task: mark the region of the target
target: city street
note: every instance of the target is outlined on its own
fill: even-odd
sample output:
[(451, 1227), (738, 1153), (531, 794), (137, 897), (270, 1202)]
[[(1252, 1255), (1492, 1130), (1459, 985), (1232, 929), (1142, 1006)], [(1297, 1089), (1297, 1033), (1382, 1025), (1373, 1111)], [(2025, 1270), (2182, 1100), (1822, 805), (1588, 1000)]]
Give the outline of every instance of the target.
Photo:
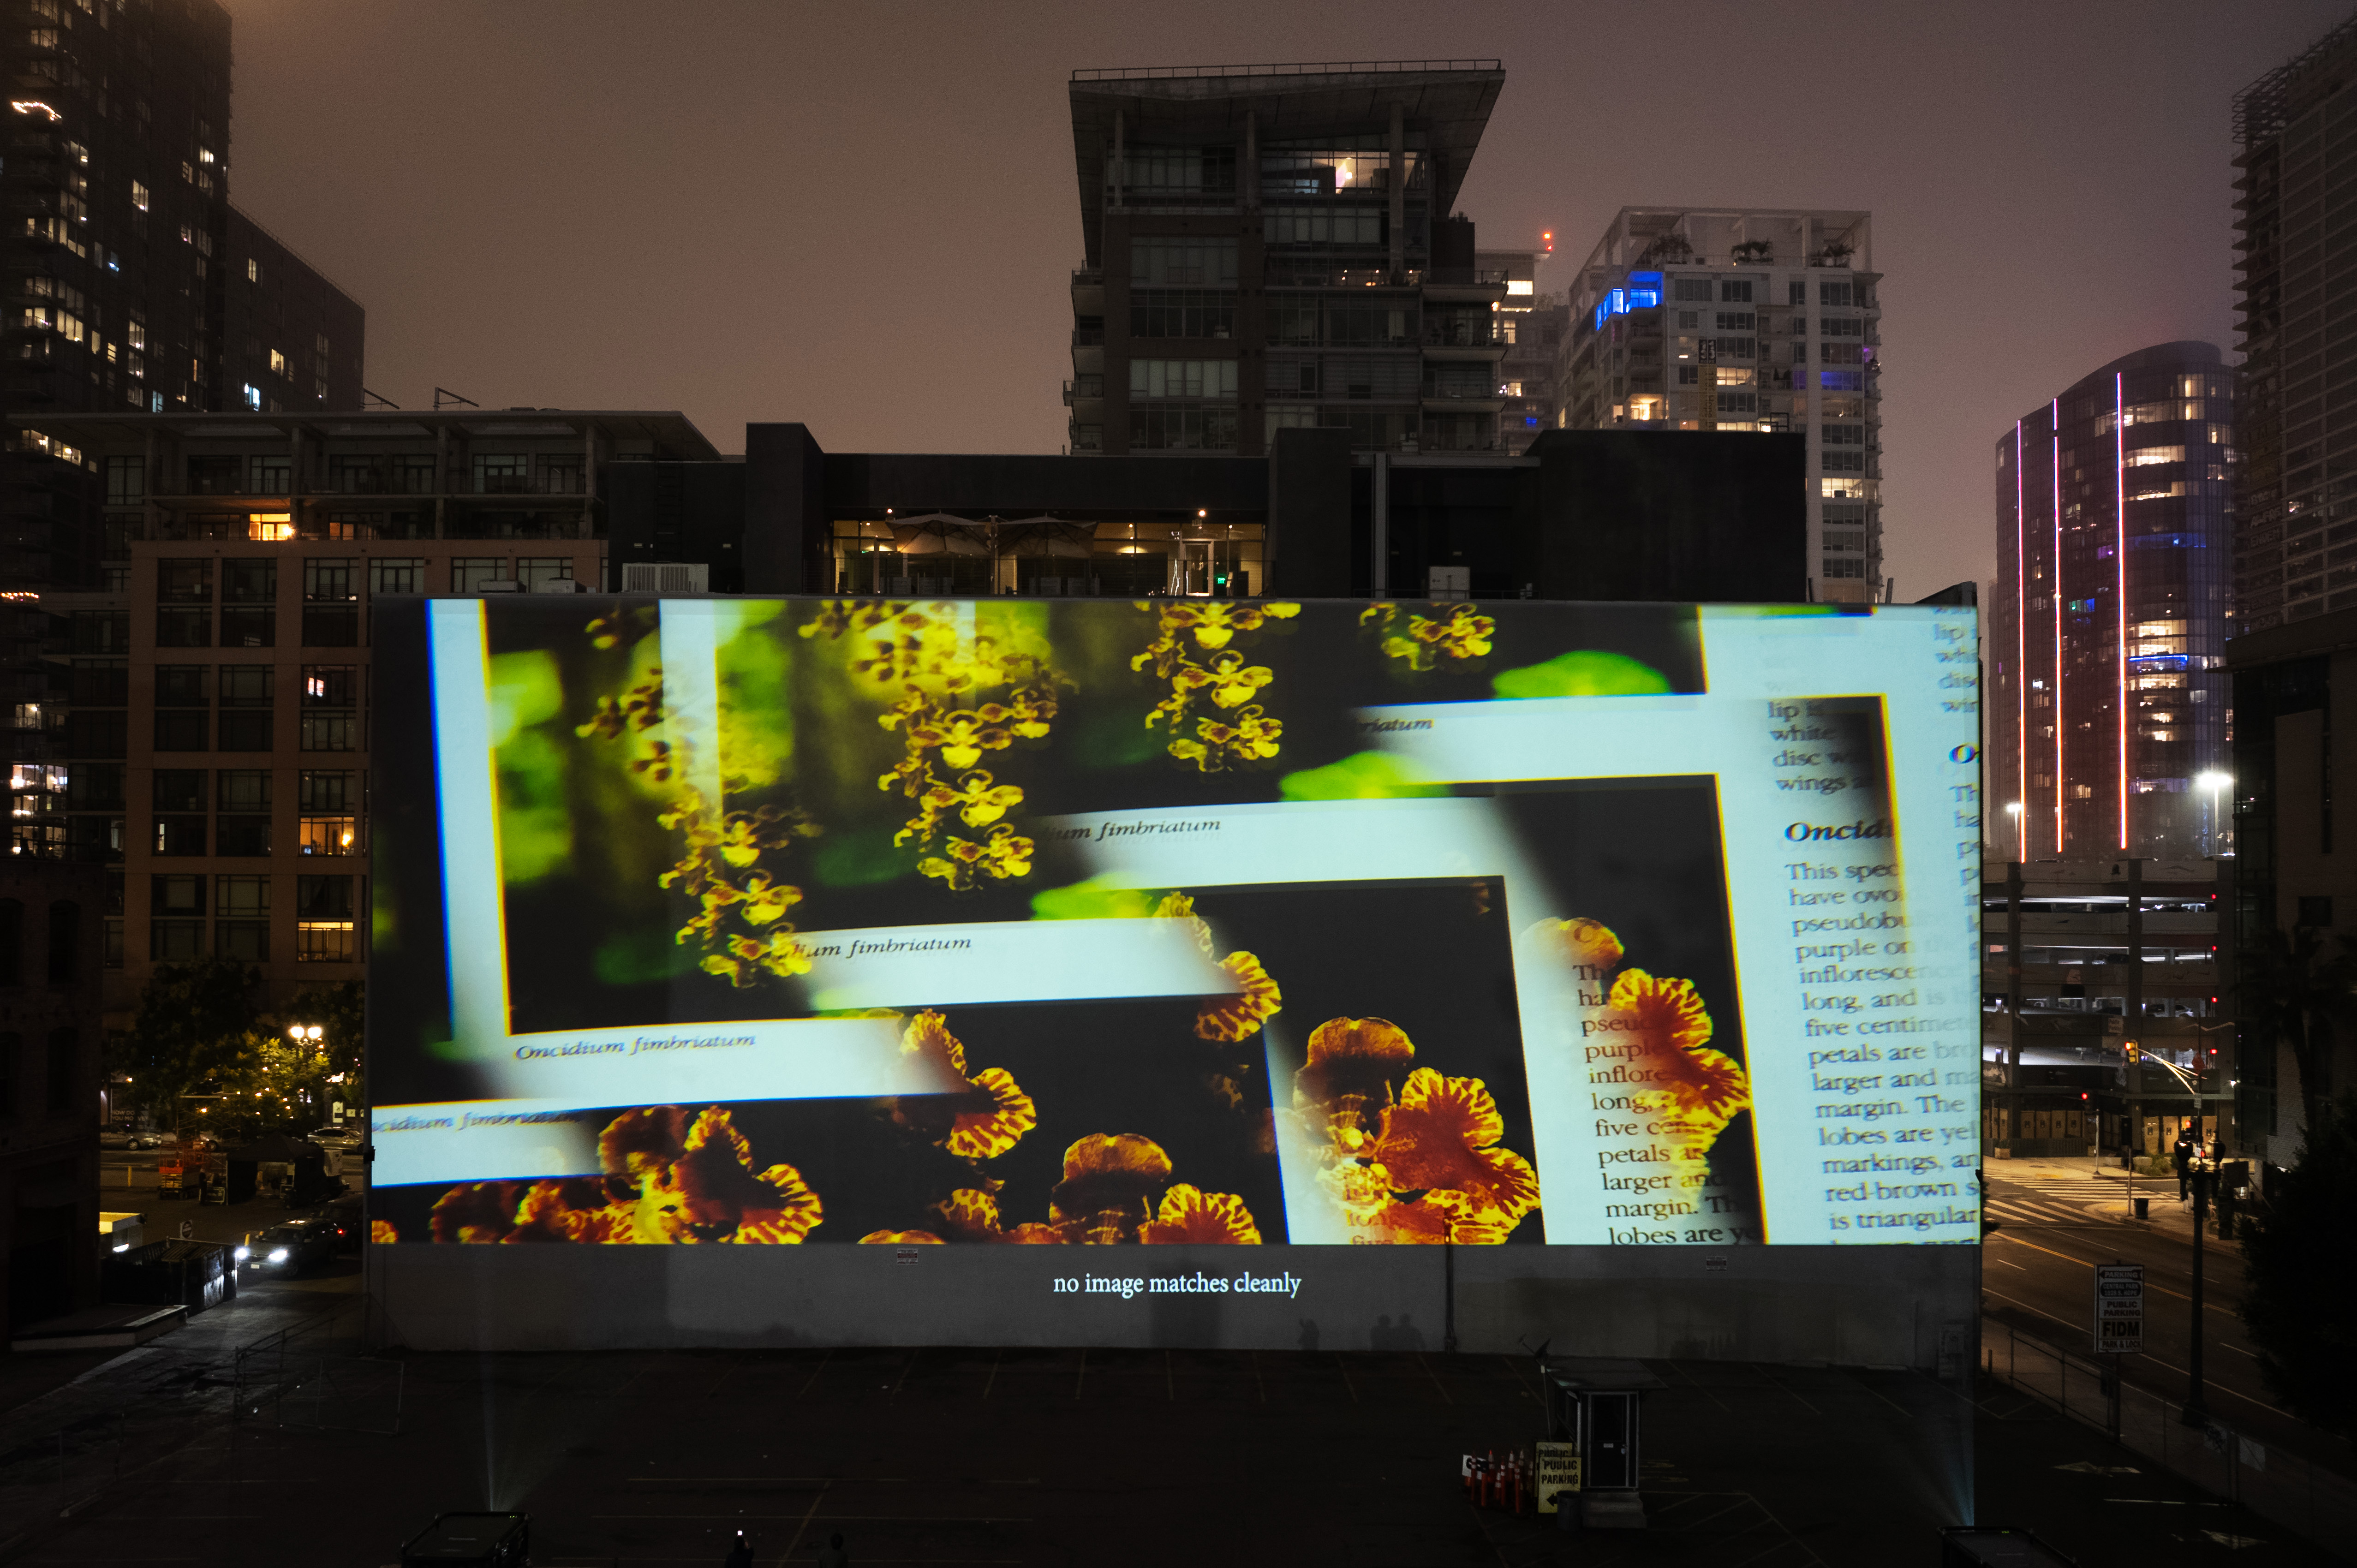
[[(1989, 1169), (1987, 1217), (2001, 1225), (1984, 1243), (1984, 1309), (1987, 1317), (2091, 1360), (2093, 1266), (2099, 1263), (2136, 1262), (2145, 1268), (2144, 1353), (2122, 1358), (2123, 1380), (2181, 1402), (2188, 1391), (2192, 1240), (2189, 1211), (2177, 1201), (2175, 1178), (2138, 1177), (2134, 1190), (2153, 1199), (2147, 1222), (2132, 1219), (2127, 1184), (2116, 1172), (2099, 1176), (2083, 1161), (2018, 1162), (2011, 1170)], [(2202, 1324), (2206, 1398), (2212, 1417), (2252, 1438), (2348, 1474), (2357, 1472), (2350, 1446), (2293, 1417), (2266, 1386), (2238, 1315), (2243, 1285), (2240, 1254), (2212, 1233), (2204, 1238)]]

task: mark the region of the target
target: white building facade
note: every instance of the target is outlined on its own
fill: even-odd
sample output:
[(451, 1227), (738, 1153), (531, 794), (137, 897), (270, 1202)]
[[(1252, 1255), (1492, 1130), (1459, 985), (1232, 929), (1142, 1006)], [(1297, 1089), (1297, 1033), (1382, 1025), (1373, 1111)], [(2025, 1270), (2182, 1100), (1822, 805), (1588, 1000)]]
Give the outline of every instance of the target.
[(1863, 211), (1623, 208), (1567, 285), (1569, 316), (1556, 349), (1556, 423), (1563, 427), (1755, 431), (1802, 435), (1806, 439), (1811, 588), (1822, 602), (1880, 602), (1891, 588), (1882, 571), (1879, 274), (1873, 268), (1869, 214)]

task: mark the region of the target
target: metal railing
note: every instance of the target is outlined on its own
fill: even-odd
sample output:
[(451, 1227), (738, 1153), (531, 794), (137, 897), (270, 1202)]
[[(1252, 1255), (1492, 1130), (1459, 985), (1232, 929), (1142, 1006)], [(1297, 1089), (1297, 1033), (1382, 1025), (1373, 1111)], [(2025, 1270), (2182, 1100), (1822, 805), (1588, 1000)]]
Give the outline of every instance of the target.
[[(174, 1337), (150, 1347), (146, 1375), (92, 1384), (72, 1383), (0, 1416), (0, 1557), (12, 1557), (128, 1486), (200, 1479), (203, 1484), (265, 1479), (256, 1466), (283, 1467), (273, 1448), (287, 1440), (258, 1430), (263, 1427), (397, 1434), (400, 1425), (402, 1364), (364, 1354), (366, 1297), (222, 1356), (217, 1351), (189, 1351)], [(157, 1366), (174, 1369), (169, 1376), (155, 1377)]]
[(1982, 1372), (2105, 1434), (2133, 1452), (2274, 1522), (2346, 1554), (2347, 1543), (2357, 1540), (2357, 1481), (2252, 1439), (2212, 1419), (2199, 1428), (2183, 1423), (2183, 1402), (2125, 1382), (2098, 1363), (2002, 1325), (1982, 1320)]
[(322, 1315), (237, 1348), (232, 1363), (232, 1420), (288, 1427), (362, 1432), (395, 1435), (400, 1433), (404, 1385), (403, 1363), (371, 1359), (362, 1354), (365, 1311), (347, 1309)]
[(1411, 72), (1442, 70), (1501, 71), (1501, 59), (1469, 59), (1279, 63), (1168, 67), (1080, 69), (1071, 73), (1072, 81), (1092, 81), (1205, 78), (1238, 76), (1280, 76)]
[(1428, 347), (1460, 348), (1488, 348), (1510, 346), (1502, 328), (1485, 322), (1437, 322), (1427, 321), (1422, 335), (1422, 342)]

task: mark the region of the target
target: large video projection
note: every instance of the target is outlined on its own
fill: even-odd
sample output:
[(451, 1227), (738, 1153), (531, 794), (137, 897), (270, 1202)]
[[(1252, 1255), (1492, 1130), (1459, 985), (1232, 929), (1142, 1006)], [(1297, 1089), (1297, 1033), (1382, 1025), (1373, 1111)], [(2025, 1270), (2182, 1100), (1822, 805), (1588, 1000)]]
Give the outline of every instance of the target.
[[(392, 603), (379, 610), (371, 1062), (379, 1243), (1702, 1246), (1977, 1241), (1977, 654), (1973, 610), (1928, 607), (1108, 600), (623, 599), (530, 596)], [(1275, 1262), (1200, 1275), (1206, 1291), (1287, 1277)]]

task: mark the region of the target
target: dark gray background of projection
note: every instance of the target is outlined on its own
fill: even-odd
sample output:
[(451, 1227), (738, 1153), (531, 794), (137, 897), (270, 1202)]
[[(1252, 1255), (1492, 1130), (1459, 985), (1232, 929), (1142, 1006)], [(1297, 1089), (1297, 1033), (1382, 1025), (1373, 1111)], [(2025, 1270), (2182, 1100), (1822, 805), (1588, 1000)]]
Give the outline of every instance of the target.
[[(1287, 1349), (1301, 1348), (1308, 1323), (1323, 1350), (1415, 1348), (1375, 1338), (1407, 1323), (1437, 1351), (1453, 1311), (1442, 1247), (1228, 1247), (794, 1246), (638, 1247), (385, 1245), (370, 1248), (368, 1285), (397, 1341), (419, 1349), (540, 1350), (666, 1347), (953, 1344)], [(1454, 1249), (1454, 1326), (1463, 1351), (1509, 1353), (1550, 1340), (1555, 1353), (1913, 1367), (1938, 1373), (1943, 1341), (1968, 1346), (1976, 1293), (1976, 1250), (1969, 1246), (1466, 1247)], [(1086, 1290), (1087, 1278), (1297, 1278), (1298, 1293), (1114, 1293)]]

